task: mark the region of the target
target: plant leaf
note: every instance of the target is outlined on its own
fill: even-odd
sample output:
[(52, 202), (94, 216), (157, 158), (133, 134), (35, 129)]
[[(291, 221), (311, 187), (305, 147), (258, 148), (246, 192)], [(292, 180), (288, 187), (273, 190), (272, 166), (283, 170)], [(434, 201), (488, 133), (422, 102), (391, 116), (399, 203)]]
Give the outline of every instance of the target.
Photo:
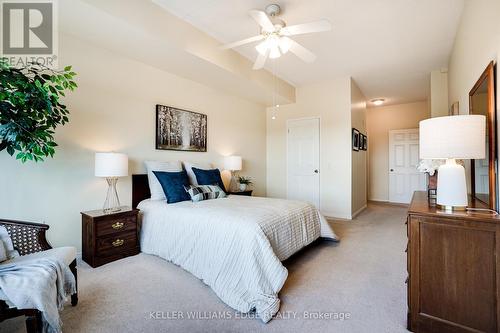
[(73, 91), (78, 85), (71, 79), (78, 74), (71, 71), (72, 66), (66, 66), (63, 71), (54, 71), (37, 64), (32, 64), (23, 68), (11, 68), (6, 61), (0, 58), (0, 151), (5, 150), (12, 156), (24, 163), (29, 160), (37, 162), (42, 161), (45, 156), (53, 157), (57, 144), (53, 139), (54, 131), (58, 126), (63, 125), (69, 121), (67, 108), (59, 99), (65, 96), (65, 91)]

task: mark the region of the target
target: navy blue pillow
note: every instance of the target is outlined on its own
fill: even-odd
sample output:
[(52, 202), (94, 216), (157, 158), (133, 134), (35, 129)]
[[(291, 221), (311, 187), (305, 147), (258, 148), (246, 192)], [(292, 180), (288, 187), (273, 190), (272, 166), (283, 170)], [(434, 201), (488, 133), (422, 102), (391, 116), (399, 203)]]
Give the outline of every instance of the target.
[(166, 197), (168, 203), (174, 203), (184, 201), (191, 201), (190, 195), (186, 191), (184, 187), (189, 187), (189, 180), (186, 171), (176, 172), (169, 172), (153, 171), (158, 180), (162, 187)]
[(193, 167), (192, 169), (196, 177), (196, 179), (199, 185), (217, 185), (225, 192), (227, 191), (226, 190), (223, 182), (221, 178), (219, 169), (214, 169), (206, 170), (200, 169)]

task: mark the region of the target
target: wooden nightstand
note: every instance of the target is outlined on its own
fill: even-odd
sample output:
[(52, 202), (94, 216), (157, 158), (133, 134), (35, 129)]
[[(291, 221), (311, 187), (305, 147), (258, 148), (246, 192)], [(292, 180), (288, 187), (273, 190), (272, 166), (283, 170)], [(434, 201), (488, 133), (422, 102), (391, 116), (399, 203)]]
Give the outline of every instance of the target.
[(115, 260), (129, 256), (138, 254), (140, 250), (138, 234), (139, 233), (138, 218), (138, 214), (139, 210), (128, 207), (122, 207), (121, 211), (109, 214), (104, 214), (102, 210), (97, 210), (82, 212), (82, 259), (92, 267), (97, 267)]
[(231, 192), (233, 191), (228, 191), (227, 194), (234, 195), (251, 196), (252, 196), (252, 194), (253, 190), (246, 190), (244, 191), (237, 191)]

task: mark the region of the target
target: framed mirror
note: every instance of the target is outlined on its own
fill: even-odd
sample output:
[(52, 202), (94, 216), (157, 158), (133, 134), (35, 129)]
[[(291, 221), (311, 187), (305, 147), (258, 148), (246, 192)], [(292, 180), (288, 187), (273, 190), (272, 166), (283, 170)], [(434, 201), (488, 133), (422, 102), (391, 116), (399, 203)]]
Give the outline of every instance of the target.
[(486, 116), (486, 150), (485, 159), (477, 160), (471, 160), (471, 191), (472, 197), (483, 202), (492, 209), (497, 210), (497, 176), (496, 161), (497, 155), (495, 97), (495, 66), (492, 61), (487, 67), (472, 89), (469, 94), (469, 114), (478, 114)]

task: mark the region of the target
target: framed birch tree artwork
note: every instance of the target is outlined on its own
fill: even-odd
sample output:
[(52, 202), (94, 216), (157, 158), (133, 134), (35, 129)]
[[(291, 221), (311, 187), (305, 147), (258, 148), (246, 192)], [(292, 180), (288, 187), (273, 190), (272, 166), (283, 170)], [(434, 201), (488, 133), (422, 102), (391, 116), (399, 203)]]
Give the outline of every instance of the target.
[(207, 115), (163, 105), (156, 105), (156, 149), (163, 150), (193, 151), (198, 152), (207, 152)]

